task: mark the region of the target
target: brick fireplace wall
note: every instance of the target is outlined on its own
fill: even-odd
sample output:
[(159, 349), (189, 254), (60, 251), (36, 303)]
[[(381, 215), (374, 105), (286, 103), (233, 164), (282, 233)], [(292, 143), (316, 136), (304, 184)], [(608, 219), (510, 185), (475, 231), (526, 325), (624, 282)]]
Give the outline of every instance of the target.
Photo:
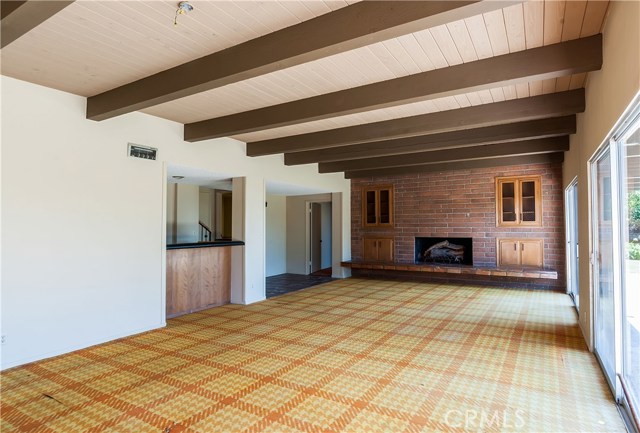
[[(544, 238), (544, 268), (558, 272), (558, 279), (540, 282), (551, 288), (566, 287), (565, 267), (562, 163), (545, 163), (491, 168), (370, 178), (353, 179), (351, 185), (352, 227), (352, 260), (357, 261), (363, 259), (362, 238), (376, 236), (393, 237), (395, 262), (414, 263), (414, 238), (418, 236), (433, 237), (473, 237), (473, 266), (496, 267), (496, 238)], [(522, 176), (527, 175), (542, 175), (542, 227), (516, 228), (496, 227), (496, 211), (495, 178), (501, 176)], [(362, 188), (374, 185), (394, 185), (394, 228), (362, 228)]]

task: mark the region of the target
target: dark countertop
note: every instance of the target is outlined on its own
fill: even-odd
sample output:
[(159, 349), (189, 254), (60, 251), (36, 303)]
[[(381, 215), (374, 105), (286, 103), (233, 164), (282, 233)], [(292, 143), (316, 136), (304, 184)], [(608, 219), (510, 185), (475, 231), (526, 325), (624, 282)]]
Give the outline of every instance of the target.
[(167, 244), (167, 250), (179, 249), (198, 248), (218, 247), (231, 246), (242, 246), (246, 244), (242, 241), (232, 240), (216, 240), (214, 241), (189, 243)]

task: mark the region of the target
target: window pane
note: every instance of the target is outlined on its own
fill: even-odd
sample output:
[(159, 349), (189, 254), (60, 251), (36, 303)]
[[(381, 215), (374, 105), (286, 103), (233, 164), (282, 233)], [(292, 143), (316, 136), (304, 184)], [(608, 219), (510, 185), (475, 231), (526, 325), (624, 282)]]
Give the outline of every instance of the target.
[(502, 204), (502, 220), (512, 222), (516, 221), (515, 204), (515, 182), (506, 182), (501, 184)]
[(390, 194), (389, 190), (379, 190), (379, 196), (380, 204), (379, 202), (380, 220), (380, 224), (386, 224), (390, 223)]
[(533, 181), (526, 181), (522, 182), (522, 196), (525, 197), (534, 197), (535, 193), (535, 182)]
[(622, 155), (621, 165), (622, 189), (621, 203), (622, 207), (622, 244), (625, 248), (622, 279), (623, 317), (623, 377), (637, 408), (640, 401), (640, 238), (640, 119), (619, 144)]
[(535, 208), (535, 181), (527, 181), (522, 183), (521, 187), (522, 189), (522, 221), (535, 221), (536, 217)]
[(376, 224), (376, 220), (375, 197), (375, 191), (366, 191), (366, 220), (367, 224)]

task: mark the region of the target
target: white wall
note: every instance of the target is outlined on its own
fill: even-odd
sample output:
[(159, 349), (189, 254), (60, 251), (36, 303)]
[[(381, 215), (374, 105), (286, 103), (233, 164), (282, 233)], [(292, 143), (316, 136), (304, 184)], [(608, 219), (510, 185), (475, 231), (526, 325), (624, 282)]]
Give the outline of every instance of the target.
[(203, 187), (199, 187), (199, 220), (209, 228), (213, 231), (216, 229), (214, 225), (216, 212), (215, 207), (215, 190), (209, 188)]
[(266, 195), (267, 204), (266, 209), (266, 277), (286, 273), (286, 232), (287, 228), (286, 221), (286, 196)]
[(593, 299), (594, 283), (592, 279), (590, 262), (591, 244), (591, 230), (590, 209), (588, 161), (600, 146), (640, 89), (640, 1), (614, 1), (610, 2), (603, 32), (603, 65), (601, 70), (589, 73), (586, 89), (586, 108), (584, 113), (577, 116), (577, 132), (570, 138), (570, 151), (566, 152), (563, 170), (563, 178), (565, 188), (576, 176), (578, 179), (578, 223), (580, 300), (579, 323), (588, 346), (593, 350)]
[(190, 243), (199, 241), (199, 187), (195, 185), (181, 184), (177, 184), (176, 199), (176, 219), (177, 243)]
[(244, 303), (252, 303), (266, 299), (265, 274), (265, 216), (265, 182), (263, 177), (257, 176), (245, 176), (245, 198), (244, 202), (245, 208), (244, 238), (245, 244)]
[(351, 268), (341, 267), (341, 261), (347, 261), (351, 260), (351, 228), (350, 203), (351, 197), (350, 193), (335, 192), (331, 194), (332, 212), (332, 277), (337, 278), (347, 278), (351, 276)]
[[(244, 249), (244, 268), (234, 272), (242, 272), (241, 293), (232, 292), (234, 302), (253, 302), (264, 298), (265, 258), (265, 184), (267, 180), (306, 187), (321, 192), (339, 192), (349, 197), (349, 183), (339, 174), (318, 174), (316, 165), (285, 167), (281, 155), (253, 158), (245, 157), (245, 144), (228, 138), (188, 144), (182, 140), (183, 125), (139, 113), (134, 113), (101, 122), (85, 120), (85, 98), (30, 84), (2, 76), (2, 194), (1, 333), (7, 337), (2, 349), (2, 369), (161, 326), (165, 323), (164, 265), (166, 225), (166, 164), (194, 167), (245, 180), (244, 211)], [(126, 157), (127, 142), (158, 147), (158, 161)], [(349, 207), (344, 206), (342, 221), (350, 220)], [(349, 245), (343, 242), (343, 258), (350, 256)]]

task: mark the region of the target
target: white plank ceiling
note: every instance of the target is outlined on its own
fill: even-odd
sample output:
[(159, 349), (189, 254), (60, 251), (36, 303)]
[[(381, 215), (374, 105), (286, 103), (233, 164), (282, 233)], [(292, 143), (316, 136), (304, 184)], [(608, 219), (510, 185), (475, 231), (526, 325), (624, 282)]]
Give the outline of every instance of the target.
[[(91, 96), (160, 71), (346, 6), (355, 1), (192, 1), (194, 11), (178, 17), (178, 26), (173, 25), (176, 1), (85, 1), (76, 2), (2, 50), (2, 74), (84, 96)], [(607, 1), (565, 1), (547, 0), (526, 2), (307, 63), (145, 109), (146, 113), (183, 123), (188, 123), (245, 111), (458, 64), (597, 34), (601, 31), (608, 5)], [(458, 108), (584, 87), (586, 73), (571, 76), (492, 89), (273, 129), (236, 136), (240, 141), (254, 141)]]

